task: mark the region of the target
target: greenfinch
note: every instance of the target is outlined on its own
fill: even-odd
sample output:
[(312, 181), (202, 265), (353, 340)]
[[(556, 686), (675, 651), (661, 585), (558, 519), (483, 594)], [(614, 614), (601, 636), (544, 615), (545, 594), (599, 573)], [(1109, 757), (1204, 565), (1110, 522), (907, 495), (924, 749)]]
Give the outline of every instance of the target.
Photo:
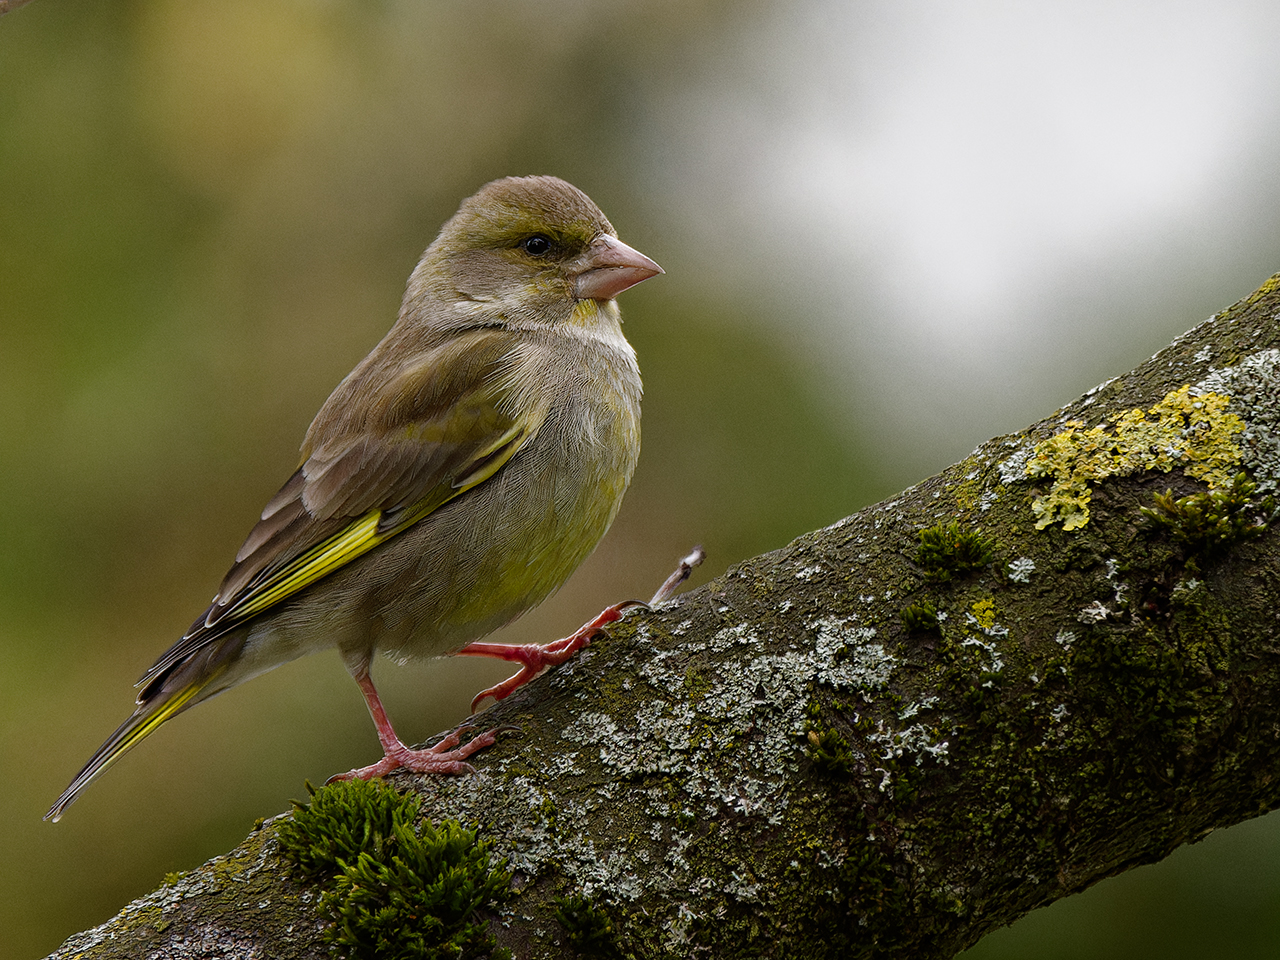
[(477, 696), (504, 697), (548, 664), (562, 662), (622, 609), (611, 608), (569, 638), (543, 647), (472, 643), (533, 607), (555, 591), (593, 550), (618, 510), (639, 456), (641, 381), (634, 350), (623, 336), (616, 295), (663, 270), (653, 261), (620, 241), (602, 211), (582, 191), (552, 176), (495, 180), (464, 202), (426, 251), (409, 279), (397, 323), (335, 389), (305, 433), (299, 468), (266, 505), (207, 610), (142, 676), (135, 711), (94, 754), (45, 816), (56, 821), (85, 787), (128, 750), (174, 715), (263, 672), (312, 652), (335, 647), (364, 695), (384, 750), (382, 761), (342, 776), (369, 778), (402, 767), (421, 772), (457, 773), (470, 769), (466, 758), (493, 742), (494, 730), (461, 744), (456, 733), (427, 749), (411, 750), (394, 733), (369, 674), (375, 651), (399, 658), (465, 653), (520, 661), (521, 673)]

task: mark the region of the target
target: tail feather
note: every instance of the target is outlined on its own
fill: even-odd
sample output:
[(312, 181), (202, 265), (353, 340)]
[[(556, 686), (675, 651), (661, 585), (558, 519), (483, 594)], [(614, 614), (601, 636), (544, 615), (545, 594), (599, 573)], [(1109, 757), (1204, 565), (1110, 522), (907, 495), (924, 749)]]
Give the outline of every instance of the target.
[(82, 791), (118, 759), (167, 720), (198, 700), (199, 695), (222, 671), (225, 665), (212, 672), (195, 678), (165, 695), (163, 691), (153, 698), (139, 704), (136, 710), (97, 750), (42, 819), (57, 822)]

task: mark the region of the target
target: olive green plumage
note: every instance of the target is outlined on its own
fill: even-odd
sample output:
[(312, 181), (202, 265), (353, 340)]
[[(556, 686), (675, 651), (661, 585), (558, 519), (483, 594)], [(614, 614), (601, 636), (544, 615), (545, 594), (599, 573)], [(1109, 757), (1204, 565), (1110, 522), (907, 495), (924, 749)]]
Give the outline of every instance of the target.
[(99, 750), (47, 814), (55, 820), (92, 779), (170, 716), (266, 670), (311, 652), (336, 646), (356, 680), (365, 679), (375, 651), (420, 658), (449, 654), (517, 617), (556, 590), (596, 546), (617, 512), (638, 458), (641, 382), (634, 352), (623, 336), (615, 294), (661, 269), (620, 241), (606, 218), (584, 193), (553, 177), (495, 180), (466, 201), (442, 229), (411, 276), (398, 320), (381, 342), (335, 389), (306, 432), (301, 465), (262, 512), (208, 610), (142, 677), (136, 711)]

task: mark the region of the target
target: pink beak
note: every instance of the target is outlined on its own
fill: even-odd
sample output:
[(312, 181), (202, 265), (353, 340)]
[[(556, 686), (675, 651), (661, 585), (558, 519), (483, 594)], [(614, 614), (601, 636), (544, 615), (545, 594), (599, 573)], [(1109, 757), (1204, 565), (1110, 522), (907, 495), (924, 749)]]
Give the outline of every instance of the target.
[(614, 237), (605, 234), (591, 244), (578, 272), (574, 276), (574, 295), (577, 300), (591, 299), (602, 301), (610, 300), (626, 289), (644, 280), (664, 272), (657, 263)]

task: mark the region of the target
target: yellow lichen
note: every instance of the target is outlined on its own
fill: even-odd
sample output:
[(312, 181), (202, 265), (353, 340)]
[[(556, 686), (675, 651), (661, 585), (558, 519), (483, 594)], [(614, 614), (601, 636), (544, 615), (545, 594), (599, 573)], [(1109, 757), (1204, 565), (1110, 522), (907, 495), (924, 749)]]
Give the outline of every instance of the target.
[(1067, 421), (1065, 429), (1037, 445), (1027, 464), (1028, 476), (1053, 478), (1053, 485), (1048, 494), (1036, 498), (1031, 507), (1038, 530), (1060, 521), (1068, 532), (1087, 524), (1092, 490), (1089, 484), (1111, 476), (1127, 476), (1144, 470), (1167, 472), (1180, 465), (1188, 476), (1205, 481), (1211, 489), (1230, 481), (1243, 455), (1234, 438), (1245, 429), (1243, 420), (1225, 410), (1230, 398), (1213, 392), (1192, 397), (1189, 385), (1169, 393), (1151, 409), (1131, 408), (1112, 418), (1112, 424), (1085, 429), (1083, 421)]
[(979, 627), (984, 630), (991, 630), (996, 624), (995, 604), (992, 598), (986, 598), (976, 602), (971, 606), (970, 611)]

